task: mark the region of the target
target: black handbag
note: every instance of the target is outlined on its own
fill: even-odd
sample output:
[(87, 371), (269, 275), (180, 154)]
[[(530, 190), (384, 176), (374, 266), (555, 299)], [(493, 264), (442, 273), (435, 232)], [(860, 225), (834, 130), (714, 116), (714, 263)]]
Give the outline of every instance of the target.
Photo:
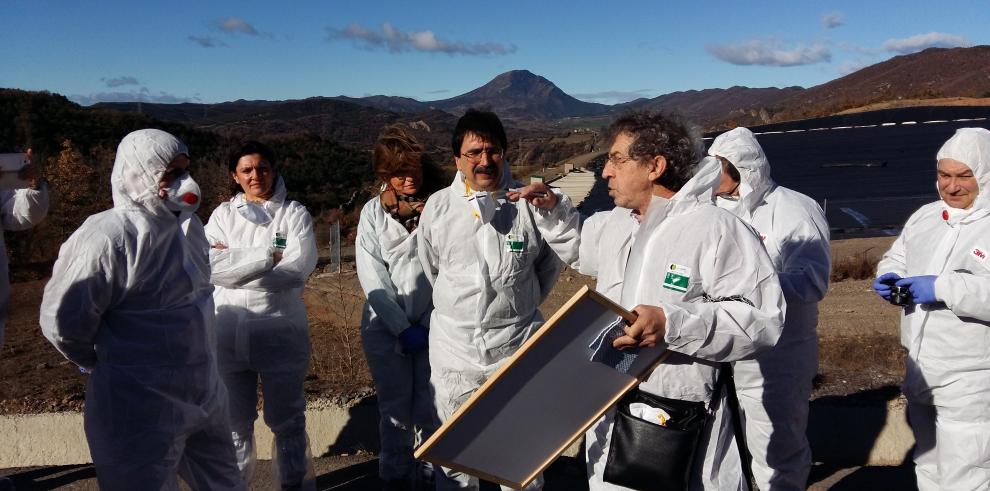
[[(721, 368), (714, 387), (712, 400), (709, 405), (699, 401), (686, 401), (657, 396), (635, 389), (621, 399), (615, 413), (608, 455), (603, 477), (606, 482), (641, 491), (661, 490), (687, 490), (696, 450), (705, 426), (714, 413), (728, 370)], [(629, 408), (630, 403), (640, 402), (667, 412), (671, 416), (665, 425), (644, 420), (632, 415)]]

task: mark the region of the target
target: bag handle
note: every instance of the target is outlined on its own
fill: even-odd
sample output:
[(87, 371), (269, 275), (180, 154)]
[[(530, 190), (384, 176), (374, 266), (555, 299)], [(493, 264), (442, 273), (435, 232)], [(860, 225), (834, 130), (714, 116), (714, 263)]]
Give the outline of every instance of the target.
[[(745, 430), (741, 417), (738, 400), (734, 383), (732, 366), (731, 362), (721, 362), (718, 369), (718, 373), (709, 407), (711, 413), (715, 415), (715, 403), (720, 397), (723, 386), (727, 388), (727, 399), (729, 415), (731, 419), (734, 435), (742, 466), (742, 471), (745, 481), (745, 490), (752, 491), (752, 482), (753, 478), (751, 464), (752, 458), (746, 443)], [(754, 307), (754, 303), (740, 295), (724, 297), (713, 297), (703, 292), (701, 301), (706, 302), (740, 301)]]
[(725, 386), (727, 393), (727, 408), (732, 425), (737, 449), (739, 453), (746, 490), (752, 491), (752, 482), (753, 478), (751, 465), (752, 459), (746, 443), (745, 430), (741, 417), (738, 400), (734, 383), (732, 365), (728, 362), (721, 362), (715, 390), (712, 399), (712, 409), (716, 399), (720, 399), (720, 386)]

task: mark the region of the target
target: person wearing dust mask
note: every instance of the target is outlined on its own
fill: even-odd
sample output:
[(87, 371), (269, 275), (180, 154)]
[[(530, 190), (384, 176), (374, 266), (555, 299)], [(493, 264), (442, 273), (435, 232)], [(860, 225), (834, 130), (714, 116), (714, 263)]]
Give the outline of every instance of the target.
[(200, 202), (200, 189), (189, 173), (189, 152), (185, 144), (163, 130), (147, 129), (129, 133), (119, 144), (111, 176), (114, 208), (89, 217), (62, 246), (42, 301), (40, 323), (45, 337), (67, 358), (89, 374), (84, 415), (85, 432), (101, 490), (178, 489), (177, 474), (194, 490), (247, 489), (238, 475), (227, 416), (227, 398), (218, 373), (215, 353), (214, 308), (207, 256), (208, 243), (196, 211)]
[(916, 442), (913, 453), (918, 486), (921, 491), (987, 489), (990, 485), (990, 261), (990, 194), (990, 131), (983, 128), (960, 128), (936, 154), (937, 188), (941, 200), (923, 206), (908, 219), (900, 235), (879, 262), (873, 287), (878, 295), (903, 307), (901, 318), (901, 342), (908, 351), (906, 371), (902, 390), (908, 401), (908, 417)]
[[(470, 110), (457, 122), (452, 140), (452, 151), (458, 172), (450, 186), (433, 194), (426, 203), (418, 229), (418, 253), (426, 275), (433, 288), (434, 311), (431, 316), (429, 335), (429, 357), (436, 410), (441, 421), (446, 421), (544, 322), (538, 307), (550, 292), (559, 275), (562, 260), (570, 261), (577, 257), (580, 235), (577, 212), (566, 196), (538, 182), (522, 188), (512, 179), (505, 156), (507, 138), (501, 122), (493, 112)], [(478, 489), (478, 478), (447, 469), (436, 477), (438, 489)], [(542, 478), (537, 478), (527, 489), (542, 487)]]
[(752, 458), (751, 468), (754, 479), (762, 491), (805, 490), (812, 461), (811, 449), (806, 436), (812, 382), (818, 370), (818, 304), (828, 292), (831, 257), (828, 225), (824, 212), (813, 199), (776, 183), (771, 177), (770, 164), (755, 135), (747, 128), (739, 127), (719, 135), (707, 152), (720, 161), (722, 170), (716, 194), (716, 205), (731, 212), (756, 229), (774, 265), (787, 304), (784, 328), (774, 348), (753, 359), (734, 361), (733, 366), (734, 380), (745, 430), (746, 443)]

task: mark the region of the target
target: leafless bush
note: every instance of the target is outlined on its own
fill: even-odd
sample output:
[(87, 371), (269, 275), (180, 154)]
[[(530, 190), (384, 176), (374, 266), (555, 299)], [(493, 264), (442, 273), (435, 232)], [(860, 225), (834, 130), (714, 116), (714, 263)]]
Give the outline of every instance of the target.
[(360, 320), (364, 297), (352, 273), (341, 273), (320, 280), (310, 286), (307, 297), (312, 345), (312, 364), (306, 392), (338, 395), (346, 397), (373, 385), (361, 345), (360, 332)]
[(857, 280), (874, 278), (879, 260), (879, 256), (869, 253), (872, 248), (859, 253), (845, 257), (837, 261), (833, 262), (831, 274), (830, 278), (832, 282), (837, 282), (849, 279), (853, 279)]

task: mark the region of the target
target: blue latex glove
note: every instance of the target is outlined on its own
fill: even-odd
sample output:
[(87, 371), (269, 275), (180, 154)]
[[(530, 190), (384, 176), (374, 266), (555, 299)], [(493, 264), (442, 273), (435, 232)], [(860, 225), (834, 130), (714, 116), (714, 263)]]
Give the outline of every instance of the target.
[(908, 286), (911, 293), (913, 303), (918, 304), (929, 304), (939, 302), (935, 294), (935, 281), (938, 276), (932, 275), (922, 276), (909, 277), (901, 279), (896, 282), (896, 286)]
[(902, 278), (896, 273), (888, 272), (876, 278), (872, 285), (872, 287), (877, 294), (886, 300), (890, 301), (891, 291), (891, 286), (897, 281)]
[(404, 354), (412, 354), (424, 350), (428, 347), (428, 329), (421, 325), (417, 324), (413, 324), (399, 334), (399, 340)]

